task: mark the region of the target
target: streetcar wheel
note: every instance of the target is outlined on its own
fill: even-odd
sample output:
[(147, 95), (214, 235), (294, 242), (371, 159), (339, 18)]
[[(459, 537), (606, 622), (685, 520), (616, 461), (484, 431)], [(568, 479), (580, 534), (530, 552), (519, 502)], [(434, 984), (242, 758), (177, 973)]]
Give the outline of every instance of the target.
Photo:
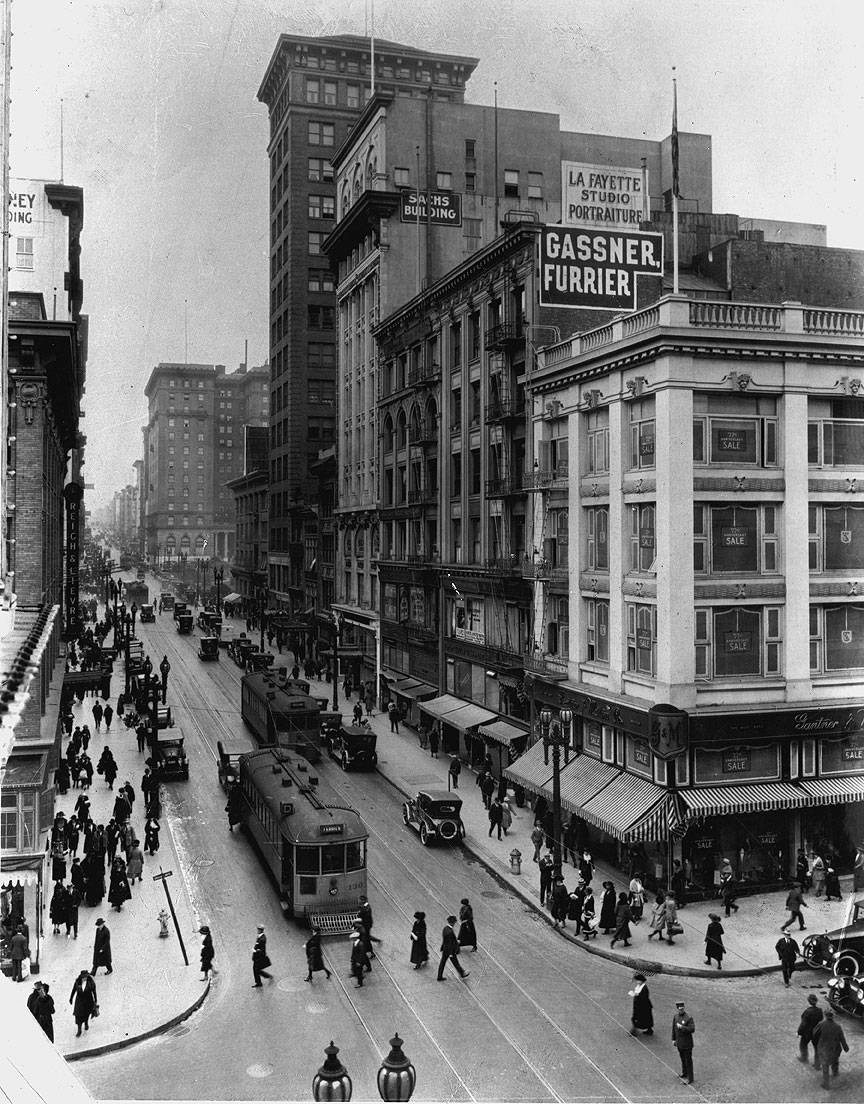
[(419, 833), (421, 844), (424, 846), (429, 846), (430, 838), (428, 830), (425, 824), (421, 824)]

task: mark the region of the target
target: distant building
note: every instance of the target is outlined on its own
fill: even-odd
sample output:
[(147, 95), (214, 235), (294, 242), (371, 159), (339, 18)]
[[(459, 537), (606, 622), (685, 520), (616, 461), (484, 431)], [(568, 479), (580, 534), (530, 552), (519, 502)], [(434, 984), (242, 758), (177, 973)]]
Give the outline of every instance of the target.
[(149, 405), (144, 437), (145, 516), (147, 553), (153, 562), (174, 561), (178, 556), (215, 558), (227, 561), (233, 557), (235, 536), (234, 499), (227, 484), (244, 472), (245, 425), (267, 426), (269, 411), (269, 371), (266, 365), (226, 374), (224, 365), (160, 363), (152, 372), (145, 388)]
[(266, 596), (267, 580), (267, 550), (269, 491), (268, 468), (268, 445), (269, 431), (266, 426), (245, 426), (243, 474), (225, 484), (234, 496), (236, 533), (234, 562), (231, 569), (234, 591), (242, 600), (242, 608), (247, 612), (260, 603), (262, 593)]

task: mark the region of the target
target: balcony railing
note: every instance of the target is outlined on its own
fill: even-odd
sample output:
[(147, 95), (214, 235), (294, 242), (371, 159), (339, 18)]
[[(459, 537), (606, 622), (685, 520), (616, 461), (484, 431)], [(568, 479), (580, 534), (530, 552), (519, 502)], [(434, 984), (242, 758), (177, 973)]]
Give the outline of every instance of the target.
[(524, 665), (526, 670), (559, 681), (566, 679), (569, 673), (567, 660), (561, 657), (544, 654), (538, 651), (526, 653), (524, 657)]
[(515, 322), (504, 322), (490, 328), (486, 333), (485, 344), (486, 350), (502, 349), (524, 340), (524, 332), (522, 320)]

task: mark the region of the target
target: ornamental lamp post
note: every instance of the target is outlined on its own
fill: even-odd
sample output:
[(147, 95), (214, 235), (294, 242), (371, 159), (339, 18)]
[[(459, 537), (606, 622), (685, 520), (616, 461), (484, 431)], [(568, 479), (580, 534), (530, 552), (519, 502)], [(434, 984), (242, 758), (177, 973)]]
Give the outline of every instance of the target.
[(313, 1100), (318, 1101), (350, 1101), (352, 1094), (352, 1082), (345, 1068), (337, 1057), (339, 1050), (331, 1039), (330, 1045), (325, 1048), (326, 1060), (319, 1069), (312, 1082)]
[(166, 704), (168, 674), (172, 668), (166, 654), (160, 664), (162, 699), (162, 705)]
[(402, 1050), (402, 1041), (397, 1032), (390, 1041), (391, 1050), (387, 1057), (383, 1060), (377, 1076), (378, 1092), (383, 1101), (409, 1101), (416, 1086), (416, 1070)]

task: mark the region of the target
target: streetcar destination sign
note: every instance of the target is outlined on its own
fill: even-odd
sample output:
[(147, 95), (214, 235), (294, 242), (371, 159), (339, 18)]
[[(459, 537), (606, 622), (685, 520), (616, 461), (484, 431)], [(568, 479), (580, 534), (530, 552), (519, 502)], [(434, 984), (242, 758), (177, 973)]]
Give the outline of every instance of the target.
[(641, 275), (663, 276), (663, 234), (631, 231), (619, 232), (559, 226), (544, 226), (539, 238), (540, 292), (541, 305), (617, 311), (635, 310), (637, 305), (636, 295), (637, 277)]

